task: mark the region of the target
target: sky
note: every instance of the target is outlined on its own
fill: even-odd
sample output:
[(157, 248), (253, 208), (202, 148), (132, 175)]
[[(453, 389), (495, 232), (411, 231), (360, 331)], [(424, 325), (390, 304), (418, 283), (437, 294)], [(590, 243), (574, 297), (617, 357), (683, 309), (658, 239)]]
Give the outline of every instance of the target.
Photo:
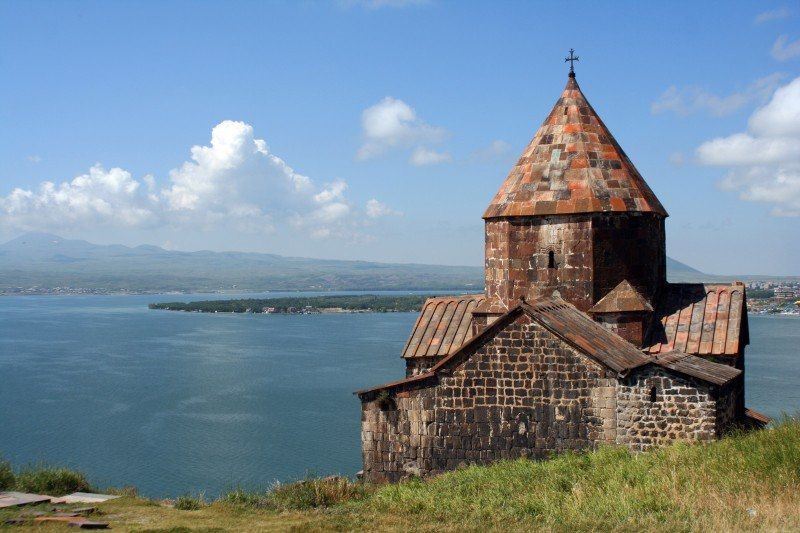
[(162, 2), (0, 1), (0, 241), (36, 230), (103, 244), (152, 244), (178, 250), (243, 250), (309, 257), (465, 265), (483, 264), (483, 211), (563, 90), (569, 70), (563, 59), (572, 47), (580, 58), (575, 67), (580, 87), (670, 214), (667, 223), (667, 255), (711, 274), (800, 275), (800, 2), (498, 2), (389, 0)]

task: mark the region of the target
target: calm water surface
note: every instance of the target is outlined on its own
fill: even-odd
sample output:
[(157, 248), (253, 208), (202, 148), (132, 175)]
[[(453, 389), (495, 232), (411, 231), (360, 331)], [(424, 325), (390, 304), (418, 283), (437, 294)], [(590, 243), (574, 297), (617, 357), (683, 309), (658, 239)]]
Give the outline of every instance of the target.
[[(360, 469), (359, 438), (360, 411), (353, 390), (401, 377), (404, 369), (399, 354), (416, 316), (412, 313), (281, 316), (180, 313), (147, 310), (147, 302), (204, 299), (210, 296), (145, 296), (36, 296), (0, 298), (0, 453), (17, 465), (41, 461), (78, 467), (99, 487), (134, 485), (145, 495), (156, 497), (203, 491), (210, 497), (239, 485), (253, 489), (311, 474), (353, 474)], [(800, 363), (797, 358), (800, 341), (800, 318), (750, 316), (751, 338), (747, 363), (748, 405), (771, 415), (800, 410)]]

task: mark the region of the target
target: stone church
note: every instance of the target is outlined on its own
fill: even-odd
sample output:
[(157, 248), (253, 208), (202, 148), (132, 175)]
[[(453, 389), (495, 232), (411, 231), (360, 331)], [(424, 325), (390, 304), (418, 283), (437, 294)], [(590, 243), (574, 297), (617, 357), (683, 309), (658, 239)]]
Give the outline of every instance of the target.
[(427, 299), (402, 353), (407, 366), (405, 379), (357, 392), (362, 404), (362, 453), (366, 480), (393, 481), (412, 475), (430, 475), (465, 465), (519, 457), (544, 458), (559, 451), (594, 448), (603, 444), (620, 444), (637, 451), (679, 440), (704, 441), (716, 439), (733, 426), (761, 426), (768, 419), (744, 406), (744, 350), (749, 341), (745, 285), (675, 284), (666, 280), (665, 223), (668, 213), (582, 93), (572, 70), (564, 91), (484, 212), (485, 230), (485, 294)]

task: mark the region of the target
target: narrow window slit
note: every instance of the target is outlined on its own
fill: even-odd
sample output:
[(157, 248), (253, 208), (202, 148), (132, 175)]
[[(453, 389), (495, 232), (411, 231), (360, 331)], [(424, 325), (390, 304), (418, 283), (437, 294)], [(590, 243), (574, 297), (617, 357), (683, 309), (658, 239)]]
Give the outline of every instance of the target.
[(649, 398), (651, 403), (652, 403), (656, 402), (657, 398), (657, 388), (655, 387), (651, 387), (650, 392)]
[(548, 268), (552, 269), (556, 268), (555, 263), (555, 259), (554, 252), (549, 250), (548, 255)]

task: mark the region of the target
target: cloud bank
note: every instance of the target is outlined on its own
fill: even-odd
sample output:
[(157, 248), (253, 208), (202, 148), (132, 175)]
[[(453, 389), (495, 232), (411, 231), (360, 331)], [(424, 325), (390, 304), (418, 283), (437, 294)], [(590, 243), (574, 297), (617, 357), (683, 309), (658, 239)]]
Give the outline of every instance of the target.
[(743, 200), (770, 203), (773, 207), (771, 213), (776, 216), (800, 216), (800, 76), (775, 91), (768, 103), (754, 112), (749, 118), (747, 131), (707, 141), (697, 148), (698, 159), (703, 164), (731, 168), (719, 185), (724, 190), (737, 191)]
[(151, 174), (136, 180), (127, 170), (119, 168), (106, 169), (100, 164), (93, 165), (87, 173), (59, 183), (47, 181), (32, 189), (15, 188), (7, 196), (0, 196), (0, 225), (17, 230), (57, 230), (67, 225), (73, 228), (102, 226), (111, 227), (144, 228), (166, 226), (196, 230), (221, 229), (266, 234), (285, 226), (300, 230), (314, 237), (352, 237), (370, 220), (394, 212), (383, 204), (382, 210), (367, 205), (360, 210), (346, 198), (347, 183), (340, 179), (320, 186), (310, 178), (297, 172), (278, 156), (272, 153), (264, 140), (255, 138), (253, 127), (246, 123), (227, 120), (212, 128), (210, 145), (191, 147), (191, 159), (170, 171), (166, 183), (160, 184)]

